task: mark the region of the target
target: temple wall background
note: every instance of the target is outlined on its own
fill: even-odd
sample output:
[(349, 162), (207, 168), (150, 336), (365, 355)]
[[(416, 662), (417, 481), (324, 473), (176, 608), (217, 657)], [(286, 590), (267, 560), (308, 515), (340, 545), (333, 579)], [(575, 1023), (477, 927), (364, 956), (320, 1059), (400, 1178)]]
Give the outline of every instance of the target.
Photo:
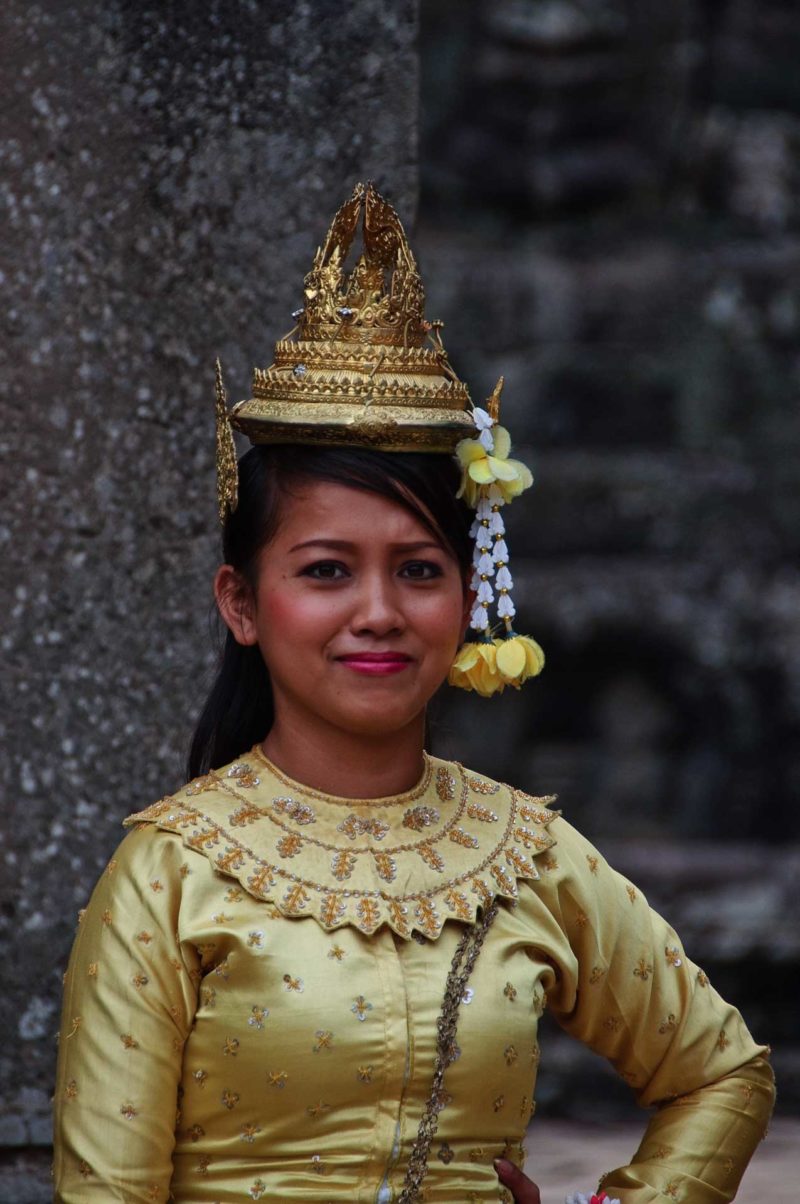
[[(549, 658), (543, 676), (517, 696), (486, 704), (454, 696), (441, 720), (440, 746), (541, 793), (557, 791), (565, 811), (672, 919), (691, 954), (741, 1006), (755, 1032), (774, 1045), (781, 1109), (800, 1108), (800, 843), (800, 354), (800, 10), (783, 0), (539, 0), (430, 0), (422, 6), (421, 206), (417, 240), (429, 293), (428, 316), (445, 318), (444, 342), (479, 401), (504, 373), (503, 414), (538, 482), (518, 512), (511, 508), (512, 554), (523, 630), (539, 637)], [(604, 1083), (608, 1112), (631, 1113), (627, 1093), (581, 1048), (549, 1033), (540, 1079), (540, 1109), (593, 1113)]]
[[(436, 747), (539, 792), (559, 791), (564, 809), (674, 920), (689, 949), (775, 1048), (785, 1107), (800, 1107), (800, 939), (796, 920), (800, 877), (800, 490), (798, 486), (800, 331), (800, 15), (787, 0), (630, 0), (425, 0), (421, 15), (422, 110), (417, 5), (411, 1), (159, 4), (8, 2), (1, 39), (0, 187), (10, 235), (3, 252), (2, 430), (3, 790), (0, 904), (4, 975), (0, 1003), (0, 1204), (47, 1200), (49, 1108), (60, 980), (78, 911), (120, 834), (119, 819), (179, 784), (190, 726), (211, 670), (210, 579), (217, 557), (213, 462), (213, 356), (221, 354), (232, 400), (247, 394), (252, 365), (267, 365), (274, 339), (286, 330), (317, 240), (354, 180), (371, 174), (410, 222), (422, 183), (415, 243), (429, 290), (428, 316), (446, 319), (445, 343), (478, 402), (505, 375), (504, 415), (538, 480), (511, 533), (523, 628), (540, 638), (549, 658), (544, 675), (517, 698), (450, 697), (440, 708)], [(579, 1114), (605, 1090), (610, 1115), (630, 1107), (594, 1060), (553, 1037), (545, 1042), (539, 1108)]]
[(4, 686), (2, 852), (3, 989), (0, 993), (0, 1203), (48, 1200), (50, 1102), (61, 979), (79, 910), (119, 837), (122, 817), (181, 783), (187, 742), (213, 664), (210, 581), (219, 558), (214, 475), (213, 363), (221, 355), (232, 400), (248, 395), (253, 365), (268, 366), (275, 339), (289, 329), (318, 240), (356, 180), (372, 174), (410, 220), (417, 198), (418, 61), (415, 0), (359, 0), (357, 6), (302, 2), (171, 4), (8, 0), (0, 46), (4, 101), (0, 114), (0, 186), (7, 223), (3, 262), (2, 440), (5, 452), (1, 529)]

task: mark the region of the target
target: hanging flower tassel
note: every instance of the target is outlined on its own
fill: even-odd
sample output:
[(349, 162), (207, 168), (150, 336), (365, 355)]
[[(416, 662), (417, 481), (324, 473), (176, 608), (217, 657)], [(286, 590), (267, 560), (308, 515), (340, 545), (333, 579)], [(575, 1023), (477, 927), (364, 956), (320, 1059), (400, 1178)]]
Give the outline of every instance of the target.
[[(500, 692), (509, 684), (518, 689), (524, 681), (540, 672), (544, 665), (544, 653), (536, 641), (513, 631), (512, 622), (516, 612), (511, 596), (513, 585), (501, 508), (533, 484), (532, 474), (522, 462), (509, 458), (511, 440), (507, 430), (497, 424), (503, 381), (501, 377), (484, 410), (476, 407), (472, 415), (479, 435), (460, 442), (455, 450), (462, 468), (462, 480), (458, 495), (477, 511), (471, 530), (475, 543), (471, 587), (477, 596), (469, 623), (479, 639), (463, 644), (453, 663), (448, 680), (453, 686), (475, 690), (485, 697)], [(490, 606), (496, 602), (496, 614), (505, 628), (501, 637), (494, 636), (490, 616)]]

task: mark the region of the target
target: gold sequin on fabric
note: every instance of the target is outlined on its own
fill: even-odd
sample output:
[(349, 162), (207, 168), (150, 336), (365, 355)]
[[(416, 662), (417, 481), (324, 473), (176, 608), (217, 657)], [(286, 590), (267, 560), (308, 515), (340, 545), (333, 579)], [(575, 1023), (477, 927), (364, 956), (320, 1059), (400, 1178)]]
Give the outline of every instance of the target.
[[(442, 762), (426, 755), (422, 779), (412, 791), (385, 799), (357, 801), (337, 798), (304, 787), (285, 776), (255, 748), (249, 756), (200, 779), (126, 821), (129, 825), (152, 823), (179, 834), (187, 846), (203, 854), (217, 870), (237, 880), (224, 899), (235, 903), (242, 888), (287, 916), (313, 916), (329, 931), (348, 924), (369, 935), (385, 923), (406, 940), (414, 933), (436, 940), (448, 918), (475, 925), (479, 909), (498, 897), (516, 899), (519, 879), (537, 880), (542, 869), (550, 873), (559, 866), (549, 851), (554, 841), (547, 828), (557, 814), (548, 808), (552, 795), (538, 799), (463, 770), (456, 762)], [(221, 911), (212, 918), (222, 928), (234, 923), (233, 915)], [(249, 936), (252, 948), (268, 947), (263, 931)], [(416, 886), (412, 893), (402, 889), (410, 881)]]

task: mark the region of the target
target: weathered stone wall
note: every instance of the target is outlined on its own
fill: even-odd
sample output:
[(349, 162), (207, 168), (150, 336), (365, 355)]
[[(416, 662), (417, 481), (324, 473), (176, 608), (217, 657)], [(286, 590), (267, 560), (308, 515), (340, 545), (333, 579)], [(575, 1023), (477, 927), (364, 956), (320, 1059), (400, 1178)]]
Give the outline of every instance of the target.
[[(213, 360), (220, 353), (233, 399), (248, 395), (252, 366), (269, 364), (274, 340), (291, 326), (304, 275), (335, 208), (359, 178), (374, 177), (410, 221), (416, 206), (417, 61), (415, 0), (360, 0), (356, 6), (297, 0), (154, 4), (9, 0), (3, 9), (0, 180), (4, 217), (2, 396), (3, 488), (3, 658), (4, 666), (2, 864), (3, 990), (0, 996), (0, 1147), (22, 1151), (47, 1144), (59, 988), (77, 912), (120, 833), (120, 818), (180, 783), (185, 746), (211, 663), (208, 622), (217, 539), (213, 461)], [(46, 1199), (22, 1165), (0, 1180), (0, 1201)]]
[[(439, 744), (541, 792), (558, 791), (567, 816), (602, 844), (675, 920), (692, 953), (743, 1007), (756, 1032), (775, 1046), (783, 1107), (800, 1102), (800, 951), (796, 939), (800, 772), (800, 357), (800, 75), (800, 10), (784, 0), (680, 0), (667, 6), (651, 0), (433, 1), (423, 7), (422, 229), (417, 240), (428, 285), (429, 316), (446, 318), (445, 343), (478, 400), (505, 374), (504, 415), (538, 481), (511, 512), (512, 551), (522, 629), (538, 636), (549, 655), (545, 673), (518, 696), (491, 702), (492, 732), (486, 732), (486, 703), (467, 697), (450, 700)], [(579, 1108), (592, 1070), (576, 1049), (558, 1046), (548, 1069), (546, 1044), (542, 1080), (560, 1104)]]

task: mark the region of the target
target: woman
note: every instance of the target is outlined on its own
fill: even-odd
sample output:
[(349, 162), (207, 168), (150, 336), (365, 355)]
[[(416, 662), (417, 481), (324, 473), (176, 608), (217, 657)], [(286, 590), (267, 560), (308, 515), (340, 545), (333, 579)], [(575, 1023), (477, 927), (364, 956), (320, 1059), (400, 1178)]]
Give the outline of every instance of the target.
[[(253, 399), (228, 412), (218, 387), (220, 495), (225, 557), (214, 590), (228, 633), (223, 662), (192, 747), (189, 786), (138, 814), (96, 889), (79, 930), (66, 980), (56, 1105), (56, 1200), (201, 1203), (243, 1200), (539, 1202), (538, 1188), (521, 1173), (521, 1141), (533, 1109), (538, 1017), (548, 1005), (566, 1030), (610, 1058), (644, 1104), (659, 1106), (631, 1163), (605, 1177), (605, 1190), (625, 1204), (657, 1200), (730, 1201), (772, 1106), (772, 1074), (737, 1012), (718, 997), (665, 922), (542, 800), (424, 753), (425, 707), (445, 678), (488, 695), (541, 669), (538, 645), (515, 633), (501, 507), (531, 482), (527, 469), (513, 461), (495, 409), (473, 411), (437, 336), (426, 350), (421, 284), (396, 215), (371, 188), (359, 189), (339, 213), (308, 278), (297, 338), (279, 341), (273, 367), (256, 375)], [(363, 212), (365, 252), (345, 278), (343, 260)], [(236, 471), (229, 422), (256, 442)], [(459, 652), (468, 621), (477, 636)], [(448, 453), (458, 440), (460, 470)], [(489, 615), (496, 601), (500, 636)]]

